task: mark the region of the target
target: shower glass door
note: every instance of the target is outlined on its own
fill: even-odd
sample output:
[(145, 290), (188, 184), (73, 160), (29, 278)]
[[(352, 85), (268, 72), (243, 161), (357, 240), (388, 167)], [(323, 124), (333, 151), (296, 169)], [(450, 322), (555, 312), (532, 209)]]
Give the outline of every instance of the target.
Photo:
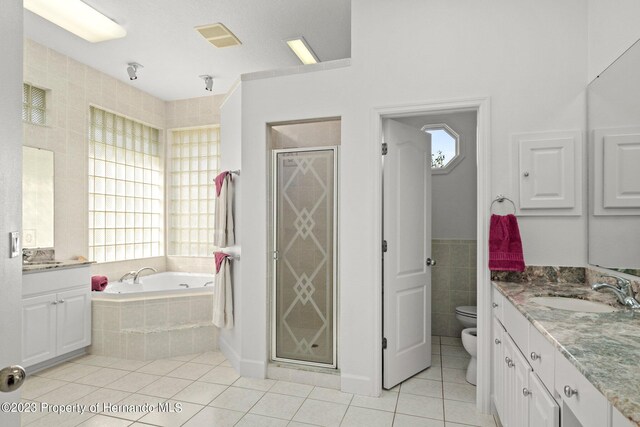
[(274, 275), (272, 313), (272, 356), (274, 360), (330, 367), (336, 367), (336, 249), (336, 199), (337, 147), (323, 147), (317, 148), (275, 150), (273, 155), (274, 245)]

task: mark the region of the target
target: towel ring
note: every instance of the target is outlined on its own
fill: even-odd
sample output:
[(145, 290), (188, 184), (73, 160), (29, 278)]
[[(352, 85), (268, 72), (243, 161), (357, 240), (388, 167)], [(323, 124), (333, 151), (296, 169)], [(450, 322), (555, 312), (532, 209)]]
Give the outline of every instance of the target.
[(516, 208), (515, 204), (512, 200), (507, 197), (503, 195), (498, 195), (492, 202), (490, 206), (490, 213), (492, 213), (492, 211), (493, 207), (496, 202), (501, 203), (502, 203), (506, 200), (510, 202), (513, 208), (513, 213), (515, 216), (516, 212)]

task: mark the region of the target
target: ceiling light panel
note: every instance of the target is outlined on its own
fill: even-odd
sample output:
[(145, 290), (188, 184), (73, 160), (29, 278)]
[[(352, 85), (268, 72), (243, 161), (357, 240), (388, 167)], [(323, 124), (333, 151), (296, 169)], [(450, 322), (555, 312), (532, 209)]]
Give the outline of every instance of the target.
[(219, 22), (214, 24), (196, 27), (195, 28), (204, 38), (216, 47), (221, 48), (239, 45), (241, 44), (240, 40), (225, 26)]
[(318, 58), (307, 43), (303, 37), (296, 37), (296, 38), (285, 40), (285, 41), (289, 47), (300, 60), (304, 65), (314, 64), (319, 62)]
[(93, 43), (120, 38), (126, 36), (126, 31), (123, 27), (85, 3), (80, 0), (24, 0), (24, 8), (76, 35), (88, 41)]

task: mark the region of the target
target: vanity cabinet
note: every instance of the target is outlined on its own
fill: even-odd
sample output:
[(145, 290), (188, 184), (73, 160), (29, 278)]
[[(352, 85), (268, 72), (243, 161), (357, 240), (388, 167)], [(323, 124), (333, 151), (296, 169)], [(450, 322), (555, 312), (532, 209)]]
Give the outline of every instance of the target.
[(23, 350), (23, 367), (29, 367), (91, 345), (91, 302), (90, 271), (87, 266), (73, 269), (25, 274), (23, 278), (22, 322)]

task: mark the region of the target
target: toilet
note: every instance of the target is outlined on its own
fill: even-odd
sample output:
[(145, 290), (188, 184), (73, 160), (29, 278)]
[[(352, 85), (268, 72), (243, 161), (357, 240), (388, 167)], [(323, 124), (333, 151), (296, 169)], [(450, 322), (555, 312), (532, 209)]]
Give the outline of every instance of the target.
[(456, 317), (460, 322), (464, 328), (461, 334), (462, 345), (471, 357), (466, 372), (466, 381), (476, 386), (477, 370), (477, 306), (461, 306), (456, 308)]

